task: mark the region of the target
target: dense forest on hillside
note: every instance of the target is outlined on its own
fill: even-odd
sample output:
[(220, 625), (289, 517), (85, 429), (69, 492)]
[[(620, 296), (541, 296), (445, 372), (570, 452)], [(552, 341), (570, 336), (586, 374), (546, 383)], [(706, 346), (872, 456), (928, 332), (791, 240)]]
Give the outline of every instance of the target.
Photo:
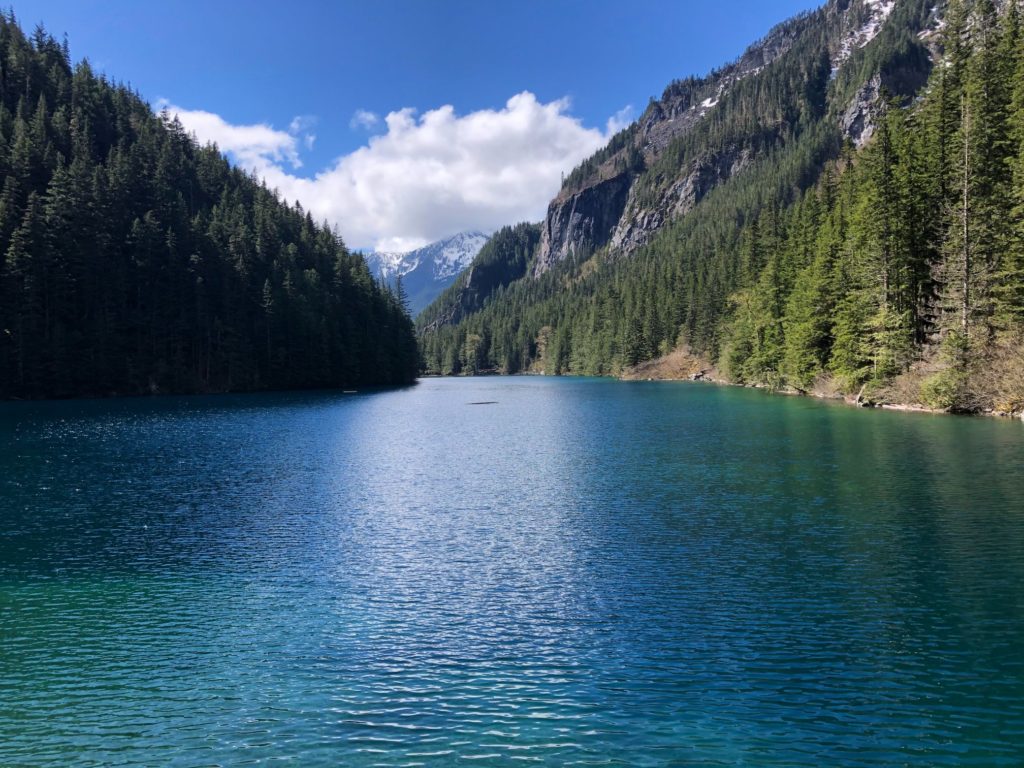
[(919, 397), (929, 405), (967, 409), (991, 407), (1012, 411), (1024, 408), (1024, 200), (1024, 62), (1019, 14), (1015, 2), (1000, 16), (992, 0), (977, 0), (970, 9), (955, 1), (946, 15), (943, 66), (937, 67), (923, 102), (908, 111), (893, 105), (883, 112), (873, 141), (851, 162), (829, 168), (822, 182), (797, 205), (777, 214), (770, 212), (744, 230), (740, 252), (744, 287), (731, 297), (731, 315), (721, 334), (721, 364), (733, 379), (743, 382), (771, 382), (778, 379), (808, 389), (827, 371), (837, 376), (845, 389), (886, 381), (911, 369), (925, 348), (937, 354), (929, 367), (921, 369)]
[(138, 95), (95, 74), (85, 60), (73, 66), (67, 47), (40, 29), (26, 37), (10, 12), (0, 17), (0, 368), (0, 397), (37, 397), (119, 393), (227, 391), (404, 383), (415, 377), (418, 358), (411, 321), (399, 298), (372, 279), (361, 256), (349, 254), (339, 238), (298, 206), (289, 206), (254, 178), (231, 166), (214, 146), (199, 147), (176, 120), (154, 113)]
[[(750, 169), (711, 192), (698, 208), (662, 229), (647, 246), (626, 258), (604, 250), (574, 255), (544, 275), (508, 286), (501, 297), (455, 325), (421, 328), (427, 367), (442, 372), (543, 370), (549, 373), (612, 374), (681, 346), (716, 363), (725, 377), (741, 383), (838, 390), (956, 409), (1022, 410), (1024, 400), (1024, 46), (1017, 3), (950, 2), (937, 48), (942, 59), (918, 99), (909, 102), (880, 95), (874, 137), (862, 151), (841, 144), (832, 118), (824, 119), (824, 98), (858, 81), (846, 71), (831, 79), (820, 58), (802, 57), (807, 66), (758, 85), (762, 105), (789, 104), (777, 119), (802, 130), (782, 147), (767, 147)], [(886, 46), (905, 62), (920, 56), (923, 46), (901, 26), (899, 14), (920, 13), (920, 3), (898, 4), (887, 33), (856, 62), (858, 77), (871, 78), (872, 59), (882, 59)], [(765, 119), (761, 108), (750, 119)]]
[(522, 223), (514, 226), (506, 226), (495, 232), (473, 260), (471, 268), (464, 271), (452, 286), (443, 293), (444, 300), (433, 303), (418, 320), (422, 326), (438, 326), (444, 323), (456, 322), (465, 316), (479, 310), (485, 302), (507, 285), (523, 277), (540, 237), (539, 228), (535, 224)]

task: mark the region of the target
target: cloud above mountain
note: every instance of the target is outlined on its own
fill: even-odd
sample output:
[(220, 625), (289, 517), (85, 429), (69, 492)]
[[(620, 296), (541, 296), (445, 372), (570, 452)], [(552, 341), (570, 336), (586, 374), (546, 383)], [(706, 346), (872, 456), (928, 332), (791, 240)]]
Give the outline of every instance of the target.
[[(602, 145), (632, 117), (627, 111), (610, 118), (604, 130), (586, 127), (570, 113), (568, 99), (542, 103), (529, 91), (510, 97), (503, 108), (458, 115), (450, 105), (420, 113), (410, 107), (389, 113), (365, 146), (334, 161), (330, 167), (311, 176), (298, 176), (302, 148), (311, 144), (308, 119), (296, 120), (286, 132), (267, 125), (232, 125), (215, 114), (162, 104), (203, 142), (214, 142), (240, 165), (255, 172), (289, 201), (298, 201), (317, 218), (333, 224), (350, 245), (392, 251), (410, 250), (462, 230), (491, 230), (523, 220), (539, 220), (560, 185), (561, 177)], [(353, 123), (368, 128), (369, 112)]]

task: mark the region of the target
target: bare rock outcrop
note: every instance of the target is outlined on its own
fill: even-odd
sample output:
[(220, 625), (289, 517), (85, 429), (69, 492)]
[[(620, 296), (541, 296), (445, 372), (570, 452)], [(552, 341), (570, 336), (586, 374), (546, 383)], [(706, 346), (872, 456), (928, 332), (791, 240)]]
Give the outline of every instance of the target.
[[(791, 127), (780, 123), (758, 126), (748, 135), (729, 135), (723, 142), (709, 129), (706, 142), (684, 144), (685, 139), (713, 119), (717, 111), (750, 109), (734, 99), (750, 99), (749, 89), (739, 90), (740, 82), (756, 77), (792, 50), (807, 30), (825, 31), (833, 79), (844, 74), (843, 66), (882, 32), (896, 5), (896, 0), (831, 0), (824, 8), (801, 15), (773, 29), (764, 39), (751, 46), (739, 59), (703, 78), (688, 78), (672, 82), (659, 100), (652, 100), (635, 125), (573, 174), (548, 209), (533, 275), (537, 277), (572, 255), (579, 256), (607, 246), (613, 255), (624, 256), (647, 244), (658, 230), (689, 212), (715, 188), (748, 169), (766, 144), (765, 135), (775, 131), (784, 136)], [(928, 72), (910, 61), (905, 71), (898, 70), (876, 75), (861, 86), (850, 103), (829, 105), (830, 118), (858, 147), (871, 140), (884, 92), (911, 94), (917, 92)]]
[(622, 215), (633, 179), (627, 174), (621, 174), (598, 182), (570, 195), (557, 197), (551, 204), (542, 227), (540, 250), (534, 269), (534, 275), (543, 274), (556, 263), (572, 255), (585, 254), (605, 244), (611, 231)]

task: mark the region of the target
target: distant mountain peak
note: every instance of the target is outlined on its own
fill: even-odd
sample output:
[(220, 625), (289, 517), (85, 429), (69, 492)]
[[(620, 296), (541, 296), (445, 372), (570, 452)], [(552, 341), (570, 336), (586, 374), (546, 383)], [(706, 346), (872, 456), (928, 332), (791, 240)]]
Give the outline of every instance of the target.
[(392, 279), (397, 276), (403, 276), (417, 268), (419, 264), (418, 259), (406, 257), (415, 252), (403, 253), (375, 251), (366, 255), (372, 271), (374, 266), (381, 277), (388, 279)]
[(401, 275), (410, 302), (410, 307), (414, 315), (427, 305), (448, 286), (472, 261), (489, 239), (488, 235), (478, 231), (468, 231), (458, 233), (418, 249), (404, 253), (384, 252), (375, 251), (365, 256), (372, 273), (389, 282)]
[(485, 235), (477, 231), (461, 232), (439, 241), (415, 252), (423, 259), (432, 262), (434, 279), (443, 280), (454, 277), (467, 267), (489, 238)]

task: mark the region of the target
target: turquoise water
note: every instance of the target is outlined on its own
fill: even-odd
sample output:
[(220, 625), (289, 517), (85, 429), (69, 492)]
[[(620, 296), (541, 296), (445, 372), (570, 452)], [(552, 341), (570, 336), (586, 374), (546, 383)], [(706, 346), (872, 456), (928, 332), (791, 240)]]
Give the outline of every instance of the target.
[(390, 765), (1001, 765), (1021, 765), (1024, 750), (1024, 424), (991, 420), (868, 412), (812, 401), (702, 385), (517, 378), (424, 381), (412, 389), (379, 393), (227, 396), (0, 405), (0, 765)]

